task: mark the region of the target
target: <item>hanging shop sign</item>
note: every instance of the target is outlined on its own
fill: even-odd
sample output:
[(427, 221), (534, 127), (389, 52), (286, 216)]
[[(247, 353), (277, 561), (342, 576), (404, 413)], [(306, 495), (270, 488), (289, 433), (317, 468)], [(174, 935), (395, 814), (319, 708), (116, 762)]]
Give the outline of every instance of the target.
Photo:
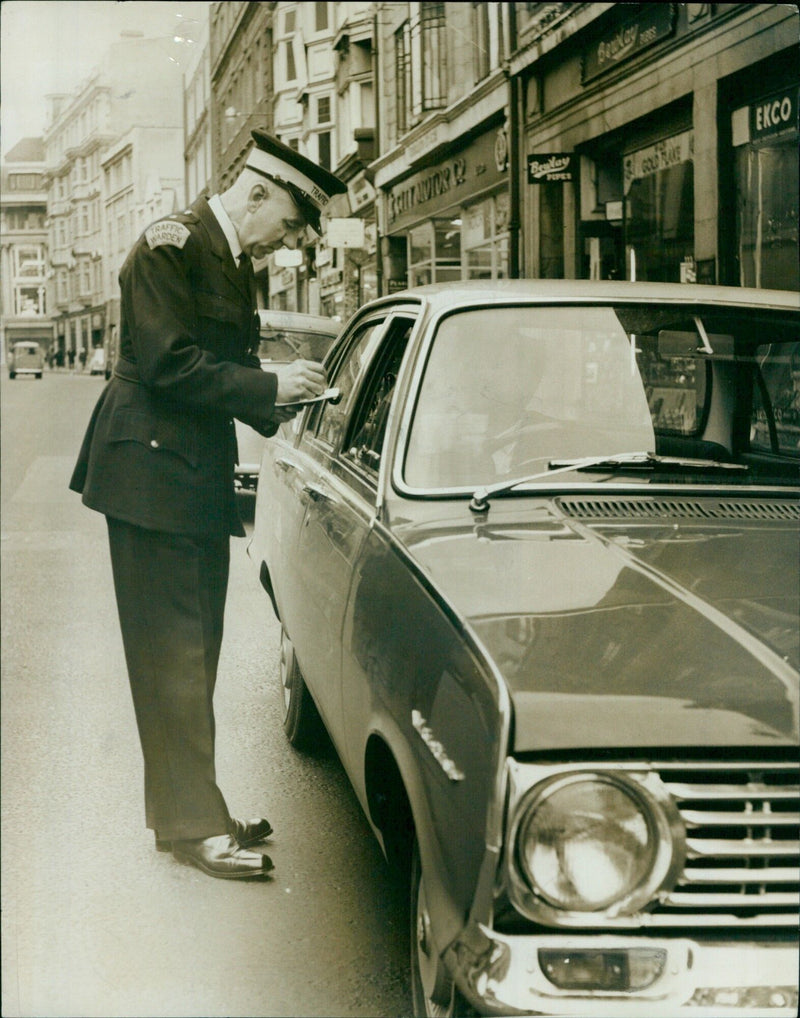
[(574, 153), (549, 153), (540, 155), (535, 154), (527, 156), (528, 178), (528, 184), (540, 184), (550, 182), (573, 182)]
[(676, 5), (671, 3), (652, 3), (641, 5), (642, 9), (636, 17), (596, 40), (583, 54), (582, 67), (582, 82), (585, 83), (614, 68), (658, 42), (670, 36), (674, 31), (676, 20)]
[(479, 137), (468, 147), (455, 151), (448, 160), (414, 174), (387, 190), (386, 206), (388, 230), (395, 232), (467, 200), (473, 195), (483, 192), (507, 179), (507, 160), (498, 163), (496, 149), (496, 130), (491, 130)]

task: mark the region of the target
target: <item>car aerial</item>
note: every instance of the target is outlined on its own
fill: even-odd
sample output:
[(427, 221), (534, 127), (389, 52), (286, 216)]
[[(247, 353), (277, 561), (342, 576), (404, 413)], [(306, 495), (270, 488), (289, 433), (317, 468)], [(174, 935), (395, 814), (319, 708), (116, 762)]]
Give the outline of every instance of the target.
[(249, 554), (281, 625), (282, 724), (292, 745), (313, 748), (322, 719), (386, 858), (409, 874), (411, 987), (415, 1014), (692, 1015), (797, 1014), (799, 796), (798, 739), (800, 452), (800, 297), (795, 293), (681, 284), (531, 280), (435, 285), (369, 302), (350, 320), (325, 359), (329, 384), (340, 389), (340, 402), (312, 405), (265, 443)]
[[(331, 318), (303, 313), (277, 310), (261, 309), (259, 313), (260, 319), (260, 340), (258, 354), (263, 369), (268, 370), (272, 364), (289, 362), (298, 358), (322, 361), (333, 340), (340, 330), (341, 323)], [(238, 450), (238, 461), (235, 471), (235, 481), (238, 491), (255, 491), (265, 439), (255, 430), (237, 420), (235, 424)]]
[(19, 375), (32, 375), (39, 380), (43, 377), (44, 361), (44, 353), (39, 343), (34, 341), (18, 341), (13, 343), (9, 354), (8, 367), (9, 378), (14, 379)]

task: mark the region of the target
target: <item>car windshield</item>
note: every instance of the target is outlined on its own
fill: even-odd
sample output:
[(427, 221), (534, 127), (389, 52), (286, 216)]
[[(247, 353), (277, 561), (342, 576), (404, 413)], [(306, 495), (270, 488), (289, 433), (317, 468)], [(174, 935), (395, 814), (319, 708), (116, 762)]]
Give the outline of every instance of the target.
[[(597, 470), (558, 471), (558, 482), (585, 483), (634, 467), (626, 452), (683, 460), (674, 483), (720, 482), (720, 470), (713, 465), (734, 460), (738, 451), (756, 457), (741, 473), (784, 484), (786, 467), (795, 480), (800, 446), (800, 358), (796, 320), (783, 313), (682, 306), (515, 306), (463, 310), (442, 318), (431, 345), (411, 425), (404, 466), (404, 481), (413, 489), (473, 489), (536, 476), (532, 483), (545, 485), (556, 468), (591, 457), (601, 461)], [(664, 480), (663, 464), (659, 464), (657, 480)]]

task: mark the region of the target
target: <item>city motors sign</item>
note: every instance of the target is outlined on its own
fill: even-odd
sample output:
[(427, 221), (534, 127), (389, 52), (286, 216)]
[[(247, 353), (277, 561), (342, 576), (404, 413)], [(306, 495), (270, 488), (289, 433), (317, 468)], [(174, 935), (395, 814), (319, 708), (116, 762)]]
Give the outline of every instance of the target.
[(427, 217), (438, 215), (444, 210), (469, 200), (476, 193), (482, 193), (507, 181), (507, 158), (500, 159), (498, 152), (497, 131), (490, 130), (477, 138), (472, 144), (453, 152), (451, 158), (413, 174), (386, 191), (387, 228), (394, 232), (405, 229)]

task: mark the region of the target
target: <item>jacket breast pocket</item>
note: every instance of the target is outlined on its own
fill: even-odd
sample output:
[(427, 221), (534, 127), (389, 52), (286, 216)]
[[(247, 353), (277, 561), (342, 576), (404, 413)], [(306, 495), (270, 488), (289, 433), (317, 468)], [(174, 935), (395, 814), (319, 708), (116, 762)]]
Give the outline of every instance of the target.
[(134, 442), (146, 447), (156, 454), (172, 454), (178, 456), (193, 468), (198, 467), (199, 461), (197, 445), (194, 435), (186, 429), (185, 424), (127, 409), (120, 409), (114, 415), (110, 424), (108, 438), (111, 443)]
[(245, 319), (249, 319), (249, 315), (245, 313), (241, 304), (221, 295), (199, 291), (195, 294), (196, 310), (199, 317), (236, 325), (241, 327)]

